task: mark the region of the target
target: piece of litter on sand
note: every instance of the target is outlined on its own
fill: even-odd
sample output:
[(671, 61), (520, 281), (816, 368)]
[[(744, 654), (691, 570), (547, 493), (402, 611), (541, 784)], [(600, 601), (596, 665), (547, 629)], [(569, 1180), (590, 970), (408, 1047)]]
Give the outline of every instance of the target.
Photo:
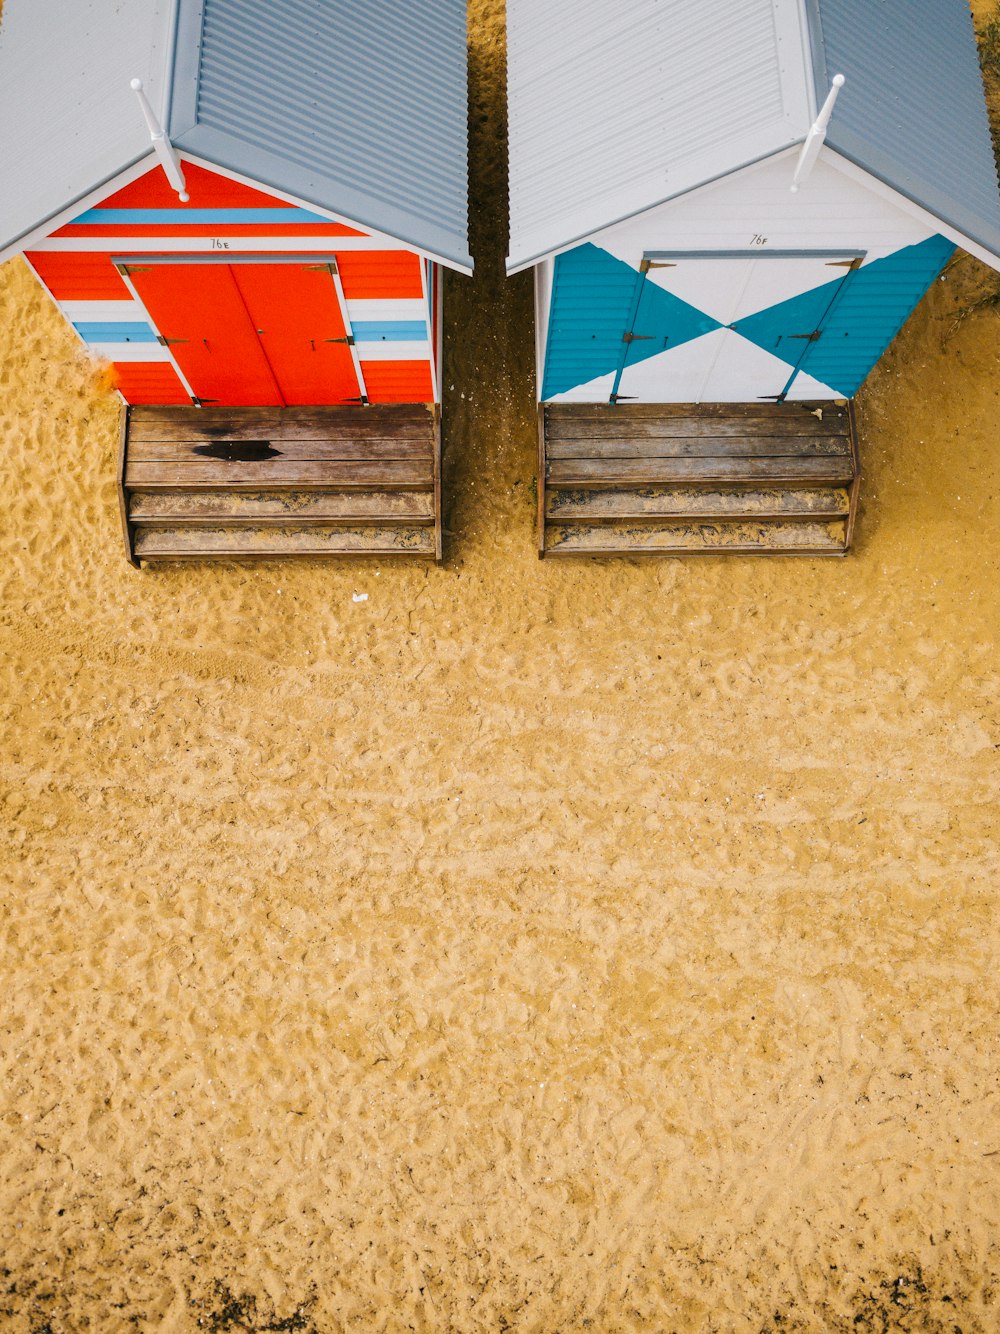
[(369, 596), (368, 593), (356, 593), (352, 595), (352, 602), (357, 603), (367, 601)]

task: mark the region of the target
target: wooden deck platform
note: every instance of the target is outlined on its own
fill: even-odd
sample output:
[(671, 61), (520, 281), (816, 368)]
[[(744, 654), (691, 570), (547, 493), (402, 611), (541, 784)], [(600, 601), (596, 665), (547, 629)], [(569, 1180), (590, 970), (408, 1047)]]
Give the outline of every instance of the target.
[(122, 518), (128, 556), (133, 563), (167, 560), (250, 559), (301, 556), (405, 556), (441, 560), (440, 431), (438, 411), (425, 405), (282, 408), (131, 407), (123, 416), (119, 471)]
[(851, 405), (787, 403), (604, 405), (548, 404), (539, 411), (538, 535), (540, 556), (627, 554), (669, 555), (779, 553), (842, 555), (851, 547), (860, 475)]

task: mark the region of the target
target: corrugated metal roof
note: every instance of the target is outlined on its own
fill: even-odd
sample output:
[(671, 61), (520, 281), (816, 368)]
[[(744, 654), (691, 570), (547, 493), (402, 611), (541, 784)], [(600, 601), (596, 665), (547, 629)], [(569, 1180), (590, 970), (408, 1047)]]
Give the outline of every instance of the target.
[(151, 153), (150, 137), (129, 80), (141, 77), (154, 108), (161, 114), (174, 0), (5, 0), (0, 18), (0, 260), (33, 242), (49, 221)]
[(511, 230), (508, 270), (513, 271), (616, 223), (803, 139), (835, 72), (846, 76), (827, 138), (828, 146), (921, 207), (965, 242), (1000, 260), (1000, 200), (972, 25), (967, 0), (712, 0), (623, 0), (613, 7), (602, 0), (508, 0), (508, 88)]
[(423, 250), (460, 268), (471, 268), (467, 236), (466, 0), (279, 0), (180, 0), (170, 137), (180, 149)]
[(807, 35), (800, 0), (620, 0), (508, 0), (508, 92), (511, 222), (510, 268), (521, 267), (556, 249), (803, 139), (814, 115)]
[(1000, 195), (970, 11), (966, 0), (807, 0), (818, 86), (826, 89), (834, 73), (843, 72), (847, 82), (837, 101), (826, 143), (995, 255), (1000, 256)]

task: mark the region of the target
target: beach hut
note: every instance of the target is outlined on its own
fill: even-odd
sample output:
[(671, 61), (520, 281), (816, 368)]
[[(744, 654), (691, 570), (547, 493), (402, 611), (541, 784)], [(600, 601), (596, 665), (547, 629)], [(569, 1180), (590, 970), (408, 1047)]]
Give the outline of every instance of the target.
[(128, 555), (134, 560), (295, 555), (441, 555), (440, 442), (442, 269), (468, 272), (465, 0), (285, 0), (267, 4), (247, 0), (5, 0), (0, 21), (0, 260), (21, 253), (92, 355), (109, 363), (125, 405), (120, 462), (120, 488)]
[(857, 504), (859, 471), (851, 399), (957, 246), (1000, 269), (1000, 198), (972, 22), (964, 0), (626, 0), (508, 0), (508, 82), (511, 222), (508, 272), (534, 268), (539, 419), (539, 553), (785, 551), (842, 554), (850, 544)]

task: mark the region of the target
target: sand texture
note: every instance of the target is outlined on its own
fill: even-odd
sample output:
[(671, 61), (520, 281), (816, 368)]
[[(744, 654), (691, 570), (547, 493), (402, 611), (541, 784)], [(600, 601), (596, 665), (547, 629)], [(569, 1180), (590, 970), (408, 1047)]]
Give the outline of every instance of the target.
[(117, 404), (20, 260), (0, 272), (0, 1329), (16, 1334), (201, 1330), (561, 1334), (639, 1331), (982, 1331), (1000, 1330), (998, 1049), (1000, 313), (980, 302), (996, 280), (962, 257), (919, 308), (860, 401), (865, 482), (855, 553), (846, 559), (536, 560), (530, 277), (502, 280), (501, 4), (479, 0), (472, 33), (475, 282), (452, 278), (447, 287), (446, 567), (305, 562), (134, 570), (124, 561), (114, 480)]

